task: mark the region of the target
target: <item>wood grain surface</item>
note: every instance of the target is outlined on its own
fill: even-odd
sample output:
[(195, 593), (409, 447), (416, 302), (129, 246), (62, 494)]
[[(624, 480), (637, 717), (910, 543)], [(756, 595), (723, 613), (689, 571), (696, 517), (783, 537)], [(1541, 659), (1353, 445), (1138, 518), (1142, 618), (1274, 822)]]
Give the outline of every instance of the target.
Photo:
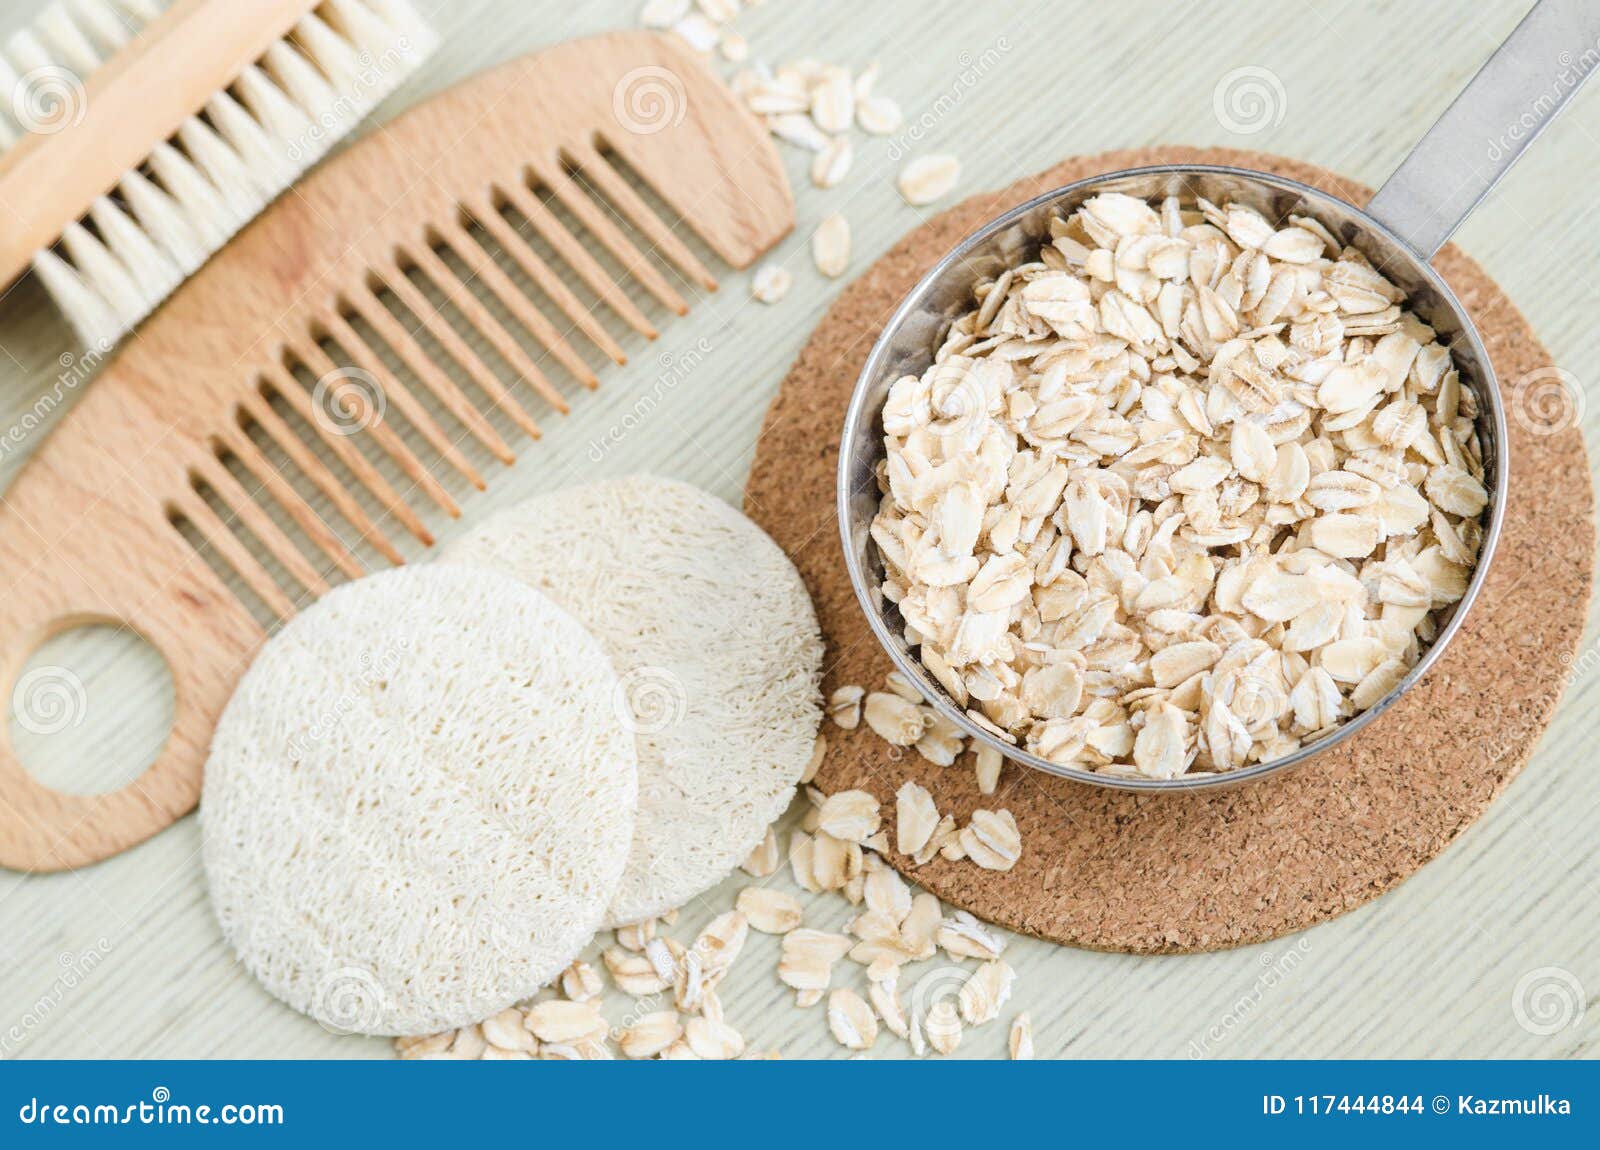
[[(1524, 12), (1526, 2), (1292, 3), (1267, 10), (1254, 3), (936, 3), (769, 0), (738, 19), (754, 55), (774, 62), (809, 55), (858, 67), (881, 61), (880, 91), (900, 101), (908, 121), (898, 138), (856, 138), (856, 165), (844, 185), (823, 193), (806, 182), (807, 156), (785, 150), (800, 227), (776, 254), (795, 273), (796, 289), (776, 308), (749, 302), (747, 273), (722, 272), (717, 293), (677, 275), (671, 282), (692, 307), (654, 342), (624, 341), (631, 361), (534, 445), (520, 438), (513, 468), (480, 454), (489, 492), (461, 491), (462, 520), (427, 519), (441, 539), (535, 490), (646, 469), (681, 477), (738, 503), (764, 412), (786, 370), (840, 287), (811, 268), (807, 237), (829, 211), (848, 215), (856, 244), (851, 276), (942, 205), (912, 210), (895, 195), (892, 178), (904, 156), (949, 150), (964, 162), (957, 196), (1002, 186), (1070, 155), (1171, 143), (1249, 148), (1301, 158), (1375, 187)], [(1600, 846), (1593, 832), (1600, 786), (1593, 764), (1600, 657), (1590, 639), (1580, 646), (1563, 706), (1529, 767), (1454, 845), (1398, 889), (1341, 918), (1271, 943), (1204, 955), (1142, 957), (1081, 951), (1016, 937), (1006, 955), (1020, 973), (1011, 1008), (1030, 1010), (1041, 1056), (1594, 1056), (1600, 1008), (1545, 1017), (1545, 990), (1600, 997)], [(0, 872), (0, 1050), (6, 1056), (388, 1056), (387, 1042), (331, 1035), (271, 999), (232, 961), (206, 906), (195, 822), (191, 817), (105, 864), (48, 876)], [(1588, 91), (1558, 120), (1455, 238), (1522, 310), (1572, 390), (1592, 460), (1600, 439), (1600, 414), (1584, 401), (1599, 357), (1600, 242), (1591, 193), (1600, 138), (1600, 92)], [(33, 686), (53, 687), (65, 711), (35, 710), (11, 731), (24, 764), (53, 786), (94, 793), (127, 782), (159, 749), (173, 702), (162, 660), (126, 632), (99, 630), (58, 635), (32, 656)], [(0, 482), (11, 483), (22, 460), (89, 386), (66, 327), (32, 281), (21, 282), (0, 306)], [(378, 122), (466, 75), (529, 50), (635, 21), (636, 3), (423, 2), (445, 42), (427, 68), (379, 112)], [(797, 1011), (775, 977), (776, 940), (754, 937), (725, 986), (726, 1016), (758, 1046), (797, 1056), (839, 1056), (818, 1011)], [(738, 877), (684, 911), (680, 938), (733, 901)], [(848, 917), (842, 899), (810, 899), (807, 922), (834, 928)], [(968, 1035), (963, 1054), (998, 1056), (1005, 1037), (998, 1024)], [(35, 4), (0, 4), (0, 32), (25, 24)], [(905, 1045), (882, 1038), (874, 1056), (905, 1056)]]

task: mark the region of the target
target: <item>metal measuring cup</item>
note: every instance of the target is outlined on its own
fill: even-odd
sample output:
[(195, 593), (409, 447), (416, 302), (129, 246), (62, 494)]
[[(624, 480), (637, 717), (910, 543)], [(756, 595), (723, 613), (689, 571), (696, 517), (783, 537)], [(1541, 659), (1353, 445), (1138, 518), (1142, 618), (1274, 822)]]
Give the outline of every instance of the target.
[[(1390, 707), (1436, 663), (1458, 631), (1484, 582), (1504, 521), (1508, 464), (1504, 407), (1489, 359), (1469, 316), (1428, 261), (1600, 63), (1600, 0), (1540, 0), (1362, 210), (1306, 184), (1266, 173), (1224, 166), (1159, 165), (1092, 177), (1046, 193), (1005, 213), (970, 235), (928, 272), (898, 307), (870, 352), (849, 404), (840, 450), (837, 507), (848, 574), (871, 629), (894, 663), (939, 712), (972, 739), (1034, 769), (1098, 786), (1137, 791), (1190, 791), (1231, 786), (1290, 768), (1354, 735)], [(1091, 196), (1116, 191), (1149, 200), (1170, 195), (1249, 205), (1276, 223), (1292, 213), (1317, 218), (1343, 245), (1355, 247), (1407, 295), (1406, 306), (1433, 327), (1478, 404), (1477, 422), (1489, 495), (1480, 554), (1466, 590), (1419, 661), (1380, 701), (1329, 734), (1281, 758), (1225, 773), (1160, 780), (1098, 774), (1038, 757), (973, 722), (926, 670), (905, 641), (897, 608), (881, 595), (882, 564), (868, 531), (879, 500), (875, 469), (885, 454), (880, 414), (890, 386), (899, 376), (925, 371), (950, 322), (971, 306), (973, 284), (1031, 259), (1048, 237), (1049, 221), (1069, 215)]]

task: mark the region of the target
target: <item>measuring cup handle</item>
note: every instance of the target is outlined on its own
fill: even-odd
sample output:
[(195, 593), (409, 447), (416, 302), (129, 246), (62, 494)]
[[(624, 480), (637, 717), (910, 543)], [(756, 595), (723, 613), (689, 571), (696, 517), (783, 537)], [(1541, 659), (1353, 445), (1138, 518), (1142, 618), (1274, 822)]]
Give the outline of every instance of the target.
[(1430, 258), (1600, 65), (1600, 4), (1593, 0), (1539, 0), (1371, 200), (1366, 210), (1424, 258)]

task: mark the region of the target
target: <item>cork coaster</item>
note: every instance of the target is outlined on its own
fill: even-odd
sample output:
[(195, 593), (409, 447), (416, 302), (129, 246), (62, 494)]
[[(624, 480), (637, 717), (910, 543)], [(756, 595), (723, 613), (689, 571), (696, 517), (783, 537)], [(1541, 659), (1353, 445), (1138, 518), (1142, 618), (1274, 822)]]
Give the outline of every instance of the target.
[[(1139, 953), (1205, 951), (1264, 941), (1339, 915), (1387, 891), (1438, 854), (1477, 818), (1525, 764), (1557, 706), (1582, 630), (1592, 583), (1594, 504), (1583, 442), (1559, 390), (1551, 359), (1516, 308), (1475, 263), (1449, 247), (1434, 262), (1475, 319), (1509, 402), (1511, 496), (1499, 549), (1478, 602), (1445, 657), (1406, 697), (1363, 733), (1285, 775), (1205, 795), (1135, 795), (1092, 787), (1007, 764), (997, 796), (978, 794), (968, 756), (946, 769), (890, 747), (864, 728), (849, 733), (828, 725), (829, 750), (816, 781), (827, 792), (859, 786), (876, 794), (888, 814), (900, 783), (916, 779), (963, 822), (975, 807), (1009, 808), (1021, 828), (1024, 856), (1008, 874), (941, 860), (914, 869), (893, 853), (888, 860), (943, 899), (993, 923), (1072, 946)], [(746, 490), (746, 510), (793, 558), (813, 595), (828, 646), (826, 690), (846, 683), (878, 688), (893, 666), (872, 637), (847, 580), (834, 509), (838, 441), (851, 388), (884, 321), (926, 268), (986, 219), (1036, 194), (1100, 172), (1155, 163), (1221, 163), (1278, 172), (1363, 204), (1370, 191), (1311, 165), (1254, 153), (1173, 147), (1075, 158), (997, 193), (972, 198), (917, 227), (841, 294), (800, 354), (768, 412)]]

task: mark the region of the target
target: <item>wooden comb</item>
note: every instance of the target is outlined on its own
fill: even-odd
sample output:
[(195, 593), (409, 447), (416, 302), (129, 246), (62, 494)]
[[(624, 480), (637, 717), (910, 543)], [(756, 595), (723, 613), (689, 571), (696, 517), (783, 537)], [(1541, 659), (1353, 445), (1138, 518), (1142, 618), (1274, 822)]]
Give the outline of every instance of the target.
[[(212, 729), (239, 676), (272, 624), (293, 614), (295, 597), (325, 593), (329, 580), (364, 573), (348, 534), (389, 563), (403, 560), (385, 526), (431, 544), (419, 500), (459, 513), (437, 470), (448, 467), (480, 489), (485, 482), (457, 443), (468, 436), (504, 463), (513, 456), (496, 424), (538, 436), (534, 410), (565, 412), (561, 387), (596, 386), (589, 358), (623, 361), (618, 324), (653, 338), (648, 310), (688, 311), (674, 279), (712, 290), (713, 275), (663, 216), (677, 215), (719, 260), (744, 268), (794, 226), (788, 182), (768, 136), (686, 46), (654, 33), (615, 33), (559, 46), (488, 71), (409, 111), (303, 181), (210, 261), (152, 317), (28, 461), (0, 504), (0, 685), (15, 684), (28, 655), (52, 632), (97, 621), (132, 628), (164, 655), (175, 685), (174, 725), (154, 764), (130, 785), (102, 795), (69, 795), (47, 788), (24, 769), (0, 731), (0, 864), (26, 870), (57, 870), (97, 861), (143, 840), (194, 808)], [(355, 380), (377, 388), (381, 419), (360, 418)]]

